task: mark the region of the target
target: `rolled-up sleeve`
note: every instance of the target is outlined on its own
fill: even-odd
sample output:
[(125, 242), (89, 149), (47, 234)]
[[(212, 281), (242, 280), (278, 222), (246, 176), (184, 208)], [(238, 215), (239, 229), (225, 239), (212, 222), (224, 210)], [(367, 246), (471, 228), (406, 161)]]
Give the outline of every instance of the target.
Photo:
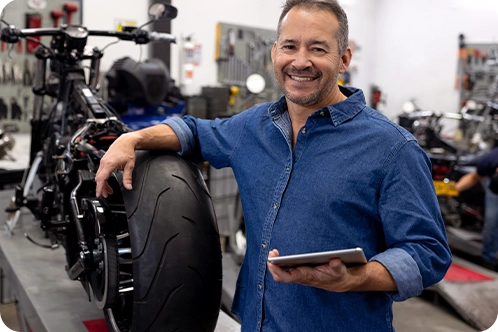
[(171, 127), (178, 137), (180, 141), (181, 147), (180, 155), (187, 155), (192, 153), (195, 149), (195, 139), (193, 134), (190, 128), (181, 118), (177, 117), (171, 117), (161, 122)]
[(395, 281), (399, 292), (395, 292), (389, 293), (394, 301), (403, 301), (411, 297), (417, 296), (421, 294), (424, 288), (421, 274), (417, 264), (413, 258), (404, 250), (397, 248), (391, 248), (371, 258), (370, 261), (377, 261), (383, 265), (389, 272)]

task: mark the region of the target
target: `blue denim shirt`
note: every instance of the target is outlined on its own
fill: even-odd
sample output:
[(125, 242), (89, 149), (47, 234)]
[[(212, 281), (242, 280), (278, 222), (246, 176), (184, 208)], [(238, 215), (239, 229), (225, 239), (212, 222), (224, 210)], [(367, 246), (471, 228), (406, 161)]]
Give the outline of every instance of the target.
[[(423, 289), (441, 280), (452, 260), (432, 181), (430, 161), (412, 135), (376, 111), (366, 106), (362, 90), (341, 88), (348, 97), (345, 101), (319, 110), (310, 116), (298, 136), (293, 150), (291, 145), (292, 129), (285, 98), (273, 103), (259, 105), (227, 119), (203, 120), (191, 117), (171, 118), (165, 121), (179, 136), (184, 154), (199, 154), (216, 168), (232, 167), (239, 187), (246, 225), (247, 252), (239, 274), (232, 310), (242, 321), (242, 331), (392, 331), (392, 302), (419, 295)], [(283, 255), (349, 248), (362, 246), (368, 259), (378, 261), (386, 267), (396, 282), (398, 292), (362, 292), (336, 293), (300, 285), (275, 282), (267, 269), (266, 263), (269, 250), (276, 248)]]

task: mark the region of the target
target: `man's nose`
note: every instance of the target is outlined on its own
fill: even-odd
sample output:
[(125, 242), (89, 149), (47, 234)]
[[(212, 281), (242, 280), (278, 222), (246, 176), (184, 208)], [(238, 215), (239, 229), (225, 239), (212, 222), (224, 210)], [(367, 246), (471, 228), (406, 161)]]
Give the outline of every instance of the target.
[(295, 54), (295, 58), (293, 62), (293, 66), (298, 69), (303, 69), (312, 66), (312, 63), (310, 58), (309, 53), (306, 49), (301, 48)]

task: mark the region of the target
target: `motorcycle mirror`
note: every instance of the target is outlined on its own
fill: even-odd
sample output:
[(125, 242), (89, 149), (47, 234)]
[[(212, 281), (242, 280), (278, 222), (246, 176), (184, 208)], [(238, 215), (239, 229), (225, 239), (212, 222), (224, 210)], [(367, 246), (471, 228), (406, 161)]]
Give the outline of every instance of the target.
[(263, 76), (259, 74), (252, 74), (247, 78), (246, 82), (246, 86), (249, 91), (254, 94), (258, 94), (262, 92), (265, 88), (266, 84), (265, 80)]
[(164, 3), (154, 3), (149, 7), (149, 11), (148, 12), (151, 19), (151, 20), (168, 19), (173, 19), (177, 17), (177, 8), (171, 5)]

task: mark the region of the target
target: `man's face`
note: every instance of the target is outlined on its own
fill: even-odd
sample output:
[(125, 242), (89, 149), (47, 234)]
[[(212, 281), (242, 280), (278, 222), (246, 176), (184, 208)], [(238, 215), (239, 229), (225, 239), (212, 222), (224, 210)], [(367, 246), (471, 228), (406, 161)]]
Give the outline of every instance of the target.
[(318, 108), (335, 103), (333, 90), (337, 85), (338, 74), (344, 72), (349, 64), (349, 59), (338, 54), (336, 35), (338, 27), (338, 21), (332, 13), (314, 10), (310, 11), (299, 8), (292, 8), (283, 20), (281, 26), (280, 35), (272, 50), (272, 58), (276, 80), (283, 91), (288, 101), (303, 106), (314, 106)]

